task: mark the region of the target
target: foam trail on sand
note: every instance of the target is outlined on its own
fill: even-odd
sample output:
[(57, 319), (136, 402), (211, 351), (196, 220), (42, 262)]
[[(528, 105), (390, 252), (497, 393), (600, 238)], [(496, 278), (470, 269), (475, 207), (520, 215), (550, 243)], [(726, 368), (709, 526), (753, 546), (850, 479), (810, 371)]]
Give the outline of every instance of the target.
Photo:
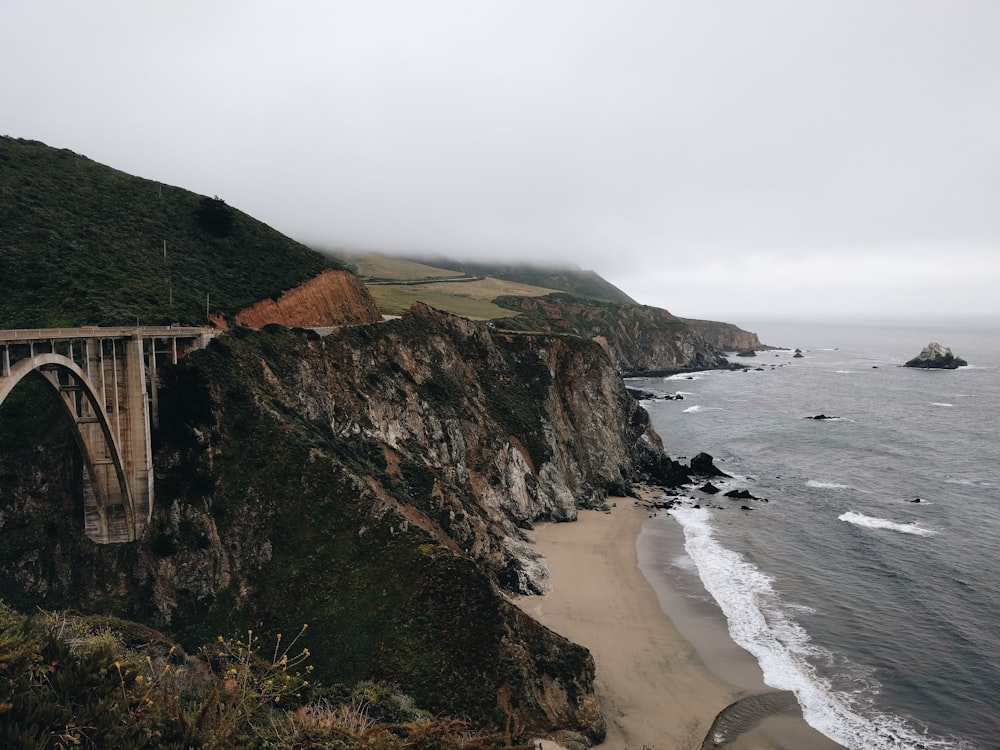
[(865, 528), (896, 531), (901, 533), (922, 536), (930, 536), (936, 534), (936, 531), (918, 526), (915, 522), (907, 523), (900, 523), (885, 519), (869, 516), (852, 511), (848, 511), (838, 517), (838, 519)]
[(834, 656), (812, 643), (807, 633), (792, 617), (793, 609), (782, 602), (771, 578), (737, 553), (721, 545), (715, 537), (710, 512), (705, 508), (676, 507), (669, 512), (682, 525), (685, 536), (685, 550), (695, 563), (702, 583), (720, 607), (726, 618), (731, 639), (755, 657), (761, 667), (765, 683), (777, 689), (794, 691), (807, 722), (826, 736), (852, 750), (924, 750), (965, 747), (959, 743), (932, 737), (911, 727), (900, 717), (870, 709), (870, 682), (851, 692), (833, 690), (828, 680), (818, 675), (810, 664), (810, 659), (831, 664)]

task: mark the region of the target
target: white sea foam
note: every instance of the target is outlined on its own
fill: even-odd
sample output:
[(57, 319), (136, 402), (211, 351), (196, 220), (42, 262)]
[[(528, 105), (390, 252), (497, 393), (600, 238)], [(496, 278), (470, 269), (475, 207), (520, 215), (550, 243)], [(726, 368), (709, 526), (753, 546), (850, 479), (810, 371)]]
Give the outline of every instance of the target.
[(703, 407), (699, 405), (694, 405), (683, 410), (684, 413), (694, 413), (702, 411)]
[(936, 531), (918, 526), (916, 522), (906, 523), (901, 523), (886, 519), (868, 516), (857, 512), (848, 511), (838, 517), (838, 519), (865, 528), (894, 531), (907, 534), (922, 536), (930, 536), (936, 534)]
[(907, 750), (961, 747), (952, 742), (931, 738), (910, 728), (900, 717), (864, 709), (871, 684), (866, 682), (852, 693), (832, 689), (830, 682), (816, 673), (809, 660), (831, 664), (833, 655), (812, 643), (807, 633), (791, 616), (792, 608), (782, 602), (771, 578), (737, 553), (721, 545), (715, 538), (709, 510), (689, 507), (673, 508), (669, 513), (682, 524), (685, 535), (685, 549), (696, 565), (702, 582), (724, 613), (732, 639), (756, 658), (762, 668), (764, 680), (770, 687), (794, 691), (807, 722), (828, 737), (853, 750)]
[(942, 407), (952, 407), (955, 405), (951, 403), (941, 402), (930, 402), (929, 401), (930, 405)]
[(805, 483), (809, 487), (821, 489), (847, 489), (849, 485), (831, 482), (825, 482), (814, 480), (810, 480)]
[(698, 372), (678, 373), (673, 375), (667, 376), (662, 379), (665, 381), (688, 380), (700, 380), (705, 378), (709, 373), (706, 371), (700, 371)]

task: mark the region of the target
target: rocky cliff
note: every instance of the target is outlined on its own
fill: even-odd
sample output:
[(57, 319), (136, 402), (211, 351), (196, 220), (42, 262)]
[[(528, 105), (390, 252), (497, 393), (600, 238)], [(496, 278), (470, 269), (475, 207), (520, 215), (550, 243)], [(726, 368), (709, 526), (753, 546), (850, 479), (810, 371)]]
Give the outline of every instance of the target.
[[(295, 630), (306, 621), (317, 674), (328, 683), (380, 678), (398, 685), (426, 708), (510, 729), (513, 739), (567, 729), (592, 742), (604, 734), (593, 691), (594, 665), (588, 653), (532, 621), (507, 601), (500, 591), (532, 592), (544, 588), (544, 568), (523, 543), (534, 520), (572, 520), (580, 507), (600, 506), (609, 492), (624, 493), (640, 478), (666, 483), (683, 479), (683, 470), (666, 458), (645, 413), (628, 395), (602, 348), (576, 337), (501, 332), (419, 306), (399, 321), (344, 329), (326, 338), (270, 326), (256, 332), (239, 328), (162, 373), (160, 429), (156, 437), (156, 504), (148, 535), (138, 544), (98, 547), (82, 536), (79, 457), (66, 448), (39, 451), (19, 442), (0, 458), (0, 478), (5, 479), (0, 554), (5, 571), (0, 594), (20, 607), (72, 608), (123, 615), (169, 629), (190, 648), (249, 626), (262, 633)], [(6, 403), (0, 420), (12, 418)]]
[(236, 314), (235, 323), (253, 328), (257, 328), (274, 323), (289, 327), (320, 327), (374, 323), (381, 321), (381, 314), (367, 289), (353, 273), (340, 270), (328, 270), (292, 289), (284, 292), (276, 299), (266, 299), (259, 301)]
[(625, 305), (586, 300), (563, 294), (553, 294), (542, 297), (501, 297), (494, 301), (500, 306), (522, 312), (520, 316), (492, 321), (497, 327), (576, 334), (595, 341), (605, 350), (620, 372), (631, 375), (724, 367), (729, 366), (717, 349), (685, 321), (660, 308), (637, 305)]
[(721, 322), (690, 319), (684, 318), (683, 321), (700, 336), (712, 346), (721, 351), (731, 352), (748, 351), (757, 351), (769, 348), (761, 343), (756, 333), (746, 331), (733, 324)]

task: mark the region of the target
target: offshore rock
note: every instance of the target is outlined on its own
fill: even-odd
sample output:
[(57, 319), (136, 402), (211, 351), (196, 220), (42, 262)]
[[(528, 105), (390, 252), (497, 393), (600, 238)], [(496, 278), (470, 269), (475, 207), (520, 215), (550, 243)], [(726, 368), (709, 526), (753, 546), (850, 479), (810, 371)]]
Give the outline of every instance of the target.
[(906, 362), (903, 366), (914, 368), (937, 369), (955, 369), (968, 365), (967, 361), (955, 356), (950, 349), (936, 342), (930, 342), (921, 352), (918, 356)]
[(729, 475), (719, 469), (715, 466), (713, 457), (705, 452), (701, 452), (692, 458), (690, 462), (690, 469), (692, 474), (703, 476), (708, 476), (729, 477)]

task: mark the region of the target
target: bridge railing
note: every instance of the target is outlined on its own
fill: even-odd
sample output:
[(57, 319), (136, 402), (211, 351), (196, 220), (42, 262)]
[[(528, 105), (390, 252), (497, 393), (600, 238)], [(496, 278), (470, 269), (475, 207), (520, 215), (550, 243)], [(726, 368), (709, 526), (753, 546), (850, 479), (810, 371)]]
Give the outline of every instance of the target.
[(222, 332), (217, 329), (205, 327), (185, 326), (100, 327), (95, 325), (71, 328), (33, 328), (0, 330), (0, 342), (11, 342), (37, 340), (92, 338), (117, 338), (132, 337), (137, 334), (144, 338), (188, 337), (205, 335), (214, 336)]

